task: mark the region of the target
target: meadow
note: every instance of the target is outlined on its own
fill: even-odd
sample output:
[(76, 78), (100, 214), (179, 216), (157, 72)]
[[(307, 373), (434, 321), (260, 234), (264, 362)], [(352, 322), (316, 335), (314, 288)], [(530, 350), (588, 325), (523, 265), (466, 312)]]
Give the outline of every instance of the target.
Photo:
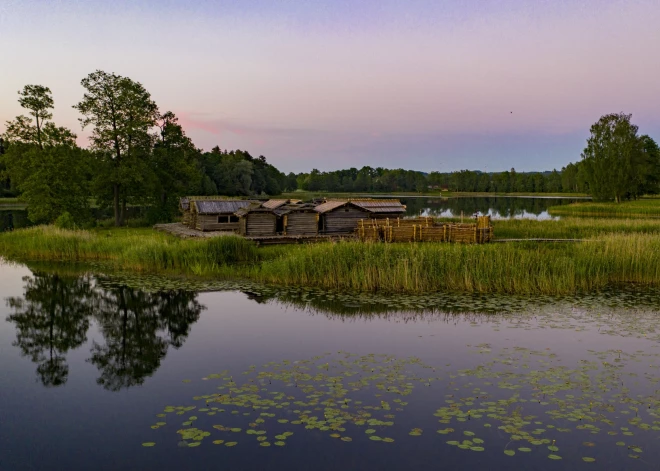
[(516, 242), (469, 245), (439, 243), (403, 244), (364, 243), (351, 241), (332, 243), (260, 247), (237, 236), (225, 236), (202, 240), (184, 240), (148, 229), (61, 230), (51, 226), (40, 226), (0, 234), (0, 254), (9, 260), (91, 263), (138, 272), (221, 278), (239, 278), (280, 285), (294, 285), (357, 291), (422, 293), (442, 290), (486, 293), (563, 294), (594, 291), (620, 283), (660, 284), (660, 220), (568, 218), (556, 221), (513, 220), (495, 222), (495, 238), (578, 238), (587, 240), (577, 243)]
[(576, 216), (583, 217), (587, 216), (608, 217), (660, 217), (660, 198), (654, 197), (645, 197), (638, 200), (626, 201), (620, 203), (610, 202), (582, 202), (559, 206), (554, 206), (549, 208), (549, 213), (558, 216)]

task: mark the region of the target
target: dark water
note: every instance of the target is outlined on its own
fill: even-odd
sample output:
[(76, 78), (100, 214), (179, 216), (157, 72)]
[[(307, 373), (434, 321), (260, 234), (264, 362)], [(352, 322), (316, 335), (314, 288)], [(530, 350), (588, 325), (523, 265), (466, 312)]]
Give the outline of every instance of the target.
[[(119, 280), (0, 264), (0, 418), (0, 470), (232, 469), (241, 470), (559, 469), (653, 469), (659, 461), (660, 413), (660, 332), (657, 321), (658, 294), (610, 294), (567, 300), (533, 300), (458, 296), (429, 308), (421, 297), (399, 297), (389, 305), (409, 304), (410, 310), (389, 309), (387, 298), (324, 293), (321, 297), (308, 290), (287, 290), (279, 301), (275, 289), (211, 292), (184, 291), (172, 285), (166, 290), (142, 290)], [(499, 305), (504, 314), (473, 313)]]
[(512, 218), (525, 219), (536, 219), (541, 220), (554, 218), (548, 213), (548, 207), (583, 201), (585, 199), (544, 197), (457, 197), (453, 198), (405, 197), (400, 198), (401, 202), (407, 205), (407, 216), (460, 217), (462, 212), (465, 217), (470, 217), (477, 212), (483, 215), (490, 215), (494, 219), (508, 219)]

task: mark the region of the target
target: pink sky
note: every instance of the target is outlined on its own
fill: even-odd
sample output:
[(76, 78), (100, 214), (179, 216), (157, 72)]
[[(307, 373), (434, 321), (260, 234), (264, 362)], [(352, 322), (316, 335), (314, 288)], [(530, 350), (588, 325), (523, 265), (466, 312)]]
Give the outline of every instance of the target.
[(366, 2), (357, 10), (348, 3), (319, 1), (305, 8), (287, 0), (278, 5), (250, 0), (239, 6), (231, 2), (200, 2), (194, 9), (181, 2), (145, 2), (136, 7), (122, 1), (110, 8), (97, 1), (24, 2), (0, 0), (0, 56), (6, 68), (0, 76), (0, 133), (5, 121), (22, 112), (16, 101), (16, 91), (29, 82), (50, 86), (56, 102), (55, 120), (79, 133), (85, 141), (72, 106), (82, 97), (81, 78), (98, 68), (130, 77), (144, 84), (162, 109), (176, 112), (198, 147), (240, 148), (265, 157), (284, 171), (303, 171), (365, 165), (448, 171), (463, 168), (498, 170), (513, 167), (523, 170), (558, 168), (579, 158), (590, 125), (603, 114), (622, 111), (632, 114), (641, 131), (660, 139), (660, 27), (660, 1), (583, 0), (554, 2), (517, 0), (448, 2), (441, 7), (425, 0)]

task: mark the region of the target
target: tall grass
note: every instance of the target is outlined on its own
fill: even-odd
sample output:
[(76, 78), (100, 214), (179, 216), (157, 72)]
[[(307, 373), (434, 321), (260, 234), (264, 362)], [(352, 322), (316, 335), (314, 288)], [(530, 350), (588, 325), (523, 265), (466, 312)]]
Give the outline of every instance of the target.
[(549, 213), (553, 215), (592, 216), (640, 217), (660, 217), (660, 199), (656, 198), (644, 198), (634, 201), (628, 201), (620, 203), (610, 202), (581, 202), (565, 205), (553, 206), (548, 209)]
[[(28, 261), (101, 262), (107, 266), (139, 271), (162, 272), (204, 276), (233, 276), (282, 285), (298, 285), (347, 290), (421, 293), (443, 290), (487, 293), (562, 294), (594, 290), (616, 283), (637, 283), (660, 284), (660, 238), (656, 227), (629, 223), (627, 232), (602, 234), (586, 242), (571, 244), (514, 243), (478, 245), (461, 245), (441, 243), (394, 244), (347, 242), (258, 248), (252, 243), (234, 235), (202, 240), (182, 240), (150, 230), (70, 231), (43, 226), (0, 234), (0, 254), (10, 259)], [(509, 231), (523, 231), (520, 226)]]
[(252, 277), (262, 281), (292, 285), (309, 285), (338, 289), (402, 292), (424, 292), (442, 290), (495, 293), (544, 294), (562, 294), (594, 290), (613, 283), (627, 282), (660, 284), (660, 238), (650, 235), (606, 235), (592, 241), (576, 244), (543, 244), (527, 243), (482, 245), (345, 243), (292, 247), (289, 253), (274, 260), (265, 261), (257, 268), (253, 268)]
[(39, 226), (0, 234), (0, 254), (14, 259), (78, 262), (102, 261), (107, 264), (143, 271), (177, 270), (199, 274), (212, 274), (224, 266), (257, 261), (260, 255), (255, 245), (237, 236), (218, 237), (205, 240), (183, 240), (148, 229), (99, 231), (69, 230), (58, 229), (52, 226)]
[(524, 219), (498, 220), (494, 222), (494, 234), (497, 239), (520, 238), (564, 238), (581, 239), (590, 238), (607, 234), (660, 234), (660, 219), (643, 219), (635, 218), (631, 219), (617, 218), (594, 218), (564, 217), (558, 220), (549, 220), (543, 221)]

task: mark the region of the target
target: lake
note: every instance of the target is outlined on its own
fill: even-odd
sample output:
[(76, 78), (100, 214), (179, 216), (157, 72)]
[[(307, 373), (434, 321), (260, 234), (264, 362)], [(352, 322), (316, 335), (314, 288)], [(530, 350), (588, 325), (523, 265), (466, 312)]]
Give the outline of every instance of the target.
[[(411, 217), (423, 216), (444, 217), (460, 217), (462, 212), (465, 218), (469, 218), (476, 212), (483, 214), (489, 214), (494, 219), (522, 218), (527, 219), (554, 219), (547, 211), (550, 206), (573, 203), (586, 200), (582, 198), (528, 197), (458, 197), (452, 198), (430, 197), (405, 197), (391, 196), (401, 200), (407, 207), (406, 216)], [(22, 228), (31, 225), (25, 209), (3, 209), (0, 205), (0, 231)], [(111, 218), (111, 213), (107, 211), (97, 211), (96, 218)], [(139, 215), (139, 209), (132, 208), (135, 215)]]
[(352, 295), (299, 288), (280, 289), (246, 284), (199, 283), (138, 276), (93, 276), (69, 267), (27, 266), (0, 264), (0, 366), (2, 386), (0, 390), (0, 470), (232, 469), (288, 470), (514, 469), (649, 469), (659, 462), (660, 408), (660, 331), (657, 320), (660, 292), (617, 289), (594, 295), (560, 299), (436, 294), (425, 296)]
[(437, 198), (431, 197), (403, 197), (399, 198), (407, 207), (407, 216), (458, 217), (462, 215), (468, 219), (474, 214), (489, 215), (494, 219), (534, 219), (538, 220), (559, 219), (548, 214), (548, 207), (567, 204), (586, 200), (584, 198), (532, 197), (480, 196), (468, 197)]

